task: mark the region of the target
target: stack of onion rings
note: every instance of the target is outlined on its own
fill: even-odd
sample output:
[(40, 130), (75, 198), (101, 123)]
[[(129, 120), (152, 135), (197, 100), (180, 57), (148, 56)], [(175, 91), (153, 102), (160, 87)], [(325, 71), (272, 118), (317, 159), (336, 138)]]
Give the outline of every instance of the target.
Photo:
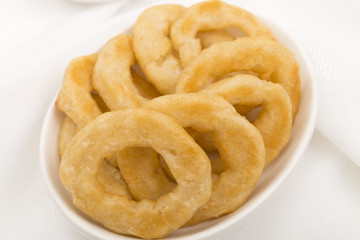
[[(246, 10), (218, 1), (210, 1), (196, 4), (188, 8), (173, 4), (158, 5), (147, 9), (140, 15), (132, 30), (132, 35), (120, 34), (109, 40), (99, 52), (72, 60), (66, 70), (63, 83), (56, 102), (56, 107), (66, 114), (59, 134), (60, 176), (65, 187), (72, 194), (74, 205), (88, 216), (113, 232), (145, 238), (162, 238), (181, 227), (192, 225), (233, 212), (245, 202), (255, 187), (265, 167), (273, 162), (288, 142), (300, 97), (300, 82), (297, 63), (293, 54), (284, 46), (277, 42), (271, 31)], [(250, 110), (260, 106), (261, 111), (254, 119), (246, 118)], [(243, 33), (233, 32), (234, 27)]]
[[(297, 112), (300, 96), (300, 80), (298, 70), (298, 65), (293, 53), (284, 46), (272, 40), (260, 38), (240, 38), (234, 41), (219, 43), (212, 46), (202, 51), (184, 70), (178, 79), (177, 92), (179, 93), (200, 91), (217, 79), (231, 72), (246, 71), (254, 72), (261, 79), (270, 81), (281, 84), (287, 92), (291, 100), (293, 117), (294, 119)], [(216, 59), (216, 61), (209, 61), (209, 59)]]
[(290, 99), (283, 87), (279, 84), (261, 80), (252, 75), (239, 74), (231, 78), (225, 79), (210, 85), (201, 92), (219, 95), (229, 102), (233, 105), (238, 105), (256, 107), (260, 105), (262, 106), (262, 110), (253, 124), (259, 131), (263, 137), (266, 153), (265, 165), (267, 165), (280, 153), (281, 149), (285, 146), (289, 139), (292, 126), (291, 104)]
[(252, 191), (261, 175), (264, 165), (265, 150), (263, 145), (261, 136), (257, 130), (243, 117), (239, 115), (231, 105), (220, 97), (197, 93), (191, 94), (179, 94), (163, 96), (152, 100), (145, 105), (145, 108), (161, 112), (174, 118), (184, 127), (191, 127), (200, 132), (211, 132), (214, 137), (214, 141), (219, 151), (226, 168), (213, 183), (211, 199), (196, 212), (188, 224), (193, 224), (231, 212), (238, 208), (245, 201)]

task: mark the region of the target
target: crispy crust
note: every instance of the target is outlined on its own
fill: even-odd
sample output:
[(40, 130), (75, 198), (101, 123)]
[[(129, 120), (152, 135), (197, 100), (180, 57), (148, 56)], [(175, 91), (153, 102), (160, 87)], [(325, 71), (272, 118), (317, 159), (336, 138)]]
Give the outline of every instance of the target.
[(145, 10), (139, 17), (133, 28), (132, 32), (133, 36), (132, 41), (135, 55), (141, 68), (147, 76), (149, 81), (162, 93), (165, 94), (174, 93), (175, 91), (177, 79), (182, 70), (181, 65), (177, 57), (173, 55), (173, 50), (171, 41), (168, 36), (169, 34), (171, 24), (175, 21), (177, 17), (185, 8), (182, 5), (168, 4), (151, 7)]
[(275, 40), (275, 38), (270, 30), (259, 22), (254, 15), (247, 11), (238, 7), (233, 6), (221, 1), (205, 1), (191, 6), (181, 14), (179, 18), (173, 24), (171, 28), (171, 37), (174, 48), (178, 51), (182, 66), (185, 67), (190, 64), (193, 59), (201, 52), (201, 45), (199, 40), (195, 38), (197, 33), (201, 31), (217, 30), (232, 27), (236, 27), (242, 30), (246, 36), (266, 38)]
[(180, 94), (168, 95), (156, 98), (148, 102), (144, 107), (153, 110), (161, 112), (174, 118), (184, 127), (190, 127), (200, 132), (211, 132), (214, 136), (214, 140), (224, 163), (227, 168), (213, 182), (212, 194), (210, 200), (198, 209), (187, 225), (191, 225), (211, 218), (218, 217), (224, 214), (232, 212), (243, 204), (254, 188), (261, 175), (264, 166), (265, 154), (264, 144), (261, 135), (257, 129), (243, 117), (239, 115), (231, 105), (221, 97), (200, 93), (191, 93), (187, 94)]
[(232, 72), (245, 71), (251, 71), (257, 74), (260, 79), (266, 80), (281, 84), (287, 92), (292, 102), (292, 117), (295, 118), (297, 112), (300, 96), (300, 79), (298, 69), (298, 64), (292, 52), (277, 42), (271, 40), (256, 38), (240, 38), (234, 41), (216, 44), (202, 51), (198, 57), (185, 69), (179, 77), (177, 88), (177, 92), (179, 93), (200, 91), (222, 76)]
[(131, 67), (135, 62), (134, 55), (132, 49), (130, 36), (125, 34), (121, 34), (114, 37), (107, 42), (105, 46), (101, 49), (94, 69), (93, 78), (93, 86), (99, 93), (110, 110), (116, 110), (131, 107), (139, 107), (148, 100), (142, 96), (136, 88), (133, 82), (133, 79), (131, 75)]
[[(145, 238), (159, 238), (167, 235), (187, 222), (198, 208), (208, 201), (211, 193), (211, 169), (209, 160), (204, 152), (177, 122), (163, 114), (148, 110), (140, 109), (128, 109), (105, 113), (100, 116), (80, 130), (73, 139), (66, 151), (60, 166), (60, 177), (63, 184), (72, 193), (74, 205), (89, 216), (114, 232), (133, 235)], [(163, 156), (175, 178), (178, 185), (173, 191), (163, 196), (156, 201), (144, 200), (138, 202), (131, 200), (124, 196), (107, 193), (97, 177), (102, 160), (110, 156), (115, 152), (127, 147), (151, 147)]]
[(262, 110), (253, 124), (260, 132), (264, 141), (266, 153), (265, 165), (267, 166), (270, 162), (274, 160), (289, 140), (292, 126), (292, 119), (291, 104), (289, 96), (281, 85), (259, 79), (256, 76), (240, 74), (231, 78), (225, 79), (210, 85), (201, 92), (219, 95), (229, 102), (233, 105), (247, 106), (256, 107), (260, 105), (262, 106)]
[(55, 104), (57, 108), (66, 114), (80, 128), (84, 126), (96, 117), (102, 113), (100, 109), (91, 95), (93, 89), (91, 81), (94, 66), (97, 59), (97, 54), (92, 54), (92, 55), (75, 58), (69, 64), (65, 72), (62, 88), (60, 90)]

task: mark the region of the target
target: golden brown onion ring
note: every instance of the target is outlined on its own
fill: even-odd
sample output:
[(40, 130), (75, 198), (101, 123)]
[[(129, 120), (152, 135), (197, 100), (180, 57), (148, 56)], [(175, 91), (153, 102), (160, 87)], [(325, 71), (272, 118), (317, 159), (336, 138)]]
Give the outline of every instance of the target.
[(174, 48), (178, 51), (182, 66), (185, 67), (190, 64), (193, 59), (201, 52), (201, 47), (200, 40), (195, 38), (198, 31), (202, 31), (217, 30), (232, 27), (236, 27), (242, 30), (246, 36), (255, 37), (260, 37), (270, 39), (275, 39), (271, 31), (259, 22), (254, 15), (245, 10), (235, 6), (230, 5), (224, 2), (218, 1), (206, 1), (193, 5), (185, 10), (173, 24), (171, 28), (171, 37)]
[(260, 132), (264, 141), (266, 153), (265, 166), (267, 166), (281, 151), (288, 141), (289, 139), (292, 126), (292, 119), (291, 104), (289, 96), (281, 85), (262, 80), (252, 75), (239, 74), (231, 78), (225, 79), (210, 85), (201, 92), (219, 95), (232, 104), (232, 105), (249, 106), (255, 107), (261, 105), (262, 109), (256, 120), (252, 123)]
[(92, 99), (91, 93), (93, 89), (91, 82), (92, 75), (94, 66), (97, 59), (97, 54), (93, 54), (88, 56), (79, 57), (71, 61), (66, 69), (63, 81), (63, 85), (58, 94), (56, 102), (56, 107), (70, 117), (73, 122), (80, 128), (84, 126), (96, 117), (101, 114), (101, 111), (93, 98)]
[[(190, 219), (198, 208), (208, 201), (211, 193), (211, 169), (209, 160), (204, 152), (175, 120), (161, 113), (142, 109), (128, 109), (105, 113), (98, 117), (83, 128), (79, 130), (66, 150), (60, 166), (60, 177), (63, 184), (72, 195), (75, 206), (89, 216), (114, 232), (133, 235), (145, 238), (162, 238), (180, 227)], [(125, 196), (107, 193), (97, 177), (102, 160), (127, 147), (151, 147), (164, 157), (178, 185), (173, 191), (161, 197), (157, 201), (145, 200), (138, 202), (129, 199)]]
[(202, 51), (198, 57), (188, 66), (187, 66), (179, 77), (177, 88), (177, 93), (192, 92), (196, 92), (203, 89), (222, 76), (232, 72), (243, 71), (250, 71), (256, 73), (260, 79), (267, 80), (272, 82), (281, 84), (287, 92), (291, 100), (292, 106), (292, 118), (295, 118), (300, 97), (300, 81), (297, 62), (292, 52), (282, 45), (277, 42), (271, 40), (256, 38), (240, 38), (234, 41), (219, 43)]
[(139, 17), (133, 28), (132, 32), (133, 36), (132, 40), (134, 51), (137, 61), (149, 80), (161, 93), (165, 94), (174, 93), (178, 76), (182, 70), (182, 68), (177, 57), (173, 55), (173, 50), (171, 41), (169, 38), (170, 25), (175, 21), (178, 15), (184, 10), (184, 6), (173, 4), (166, 4), (151, 7), (145, 10)]
[[(112, 157), (108, 159), (104, 159), (99, 170), (98, 179), (105, 188), (106, 192), (114, 194), (118, 194), (126, 196), (130, 199), (132, 199), (132, 195), (129, 191), (128, 187), (119, 170), (117, 167), (117, 162), (116, 158)], [(71, 141), (77, 131), (77, 126), (69, 117), (65, 116), (60, 130), (59, 141), (59, 151), (60, 157), (62, 157), (68, 145)]]
[(143, 108), (154, 110), (165, 114), (174, 118), (184, 127), (190, 127), (200, 132), (210, 132), (213, 134), (215, 143), (226, 168), (218, 177), (214, 179), (211, 197), (209, 201), (198, 209), (198, 210), (187, 224), (190, 225), (212, 218), (218, 217), (222, 215), (233, 211), (242, 205), (253, 190), (260, 177), (264, 166), (265, 152), (263, 140), (258, 130), (243, 117), (236, 112), (232, 105), (219, 96), (200, 93), (190, 93), (188, 94), (177, 94), (162, 96), (149, 101)]
[(115, 110), (130, 107), (139, 107), (148, 100), (142, 96), (136, 88), (133, 82), (133, 79), (131, 75), (131, 67), (135, 62), (134, 55), (132, 49), (130, 36), (125, 34), (121, 34), (110, 39), (100, 51), (94, 70), (93, 77), (93, 83), (94, 87), (99, 93), (110, 110)]

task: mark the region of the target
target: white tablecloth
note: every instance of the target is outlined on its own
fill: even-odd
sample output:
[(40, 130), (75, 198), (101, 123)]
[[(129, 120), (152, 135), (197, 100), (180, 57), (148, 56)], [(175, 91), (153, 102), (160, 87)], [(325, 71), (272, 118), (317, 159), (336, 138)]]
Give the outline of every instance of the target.
[[(285, 182), (255, 211), (241, 221), (224, 239), (354, 239), (360, 239), (360, 169), (357, 165), (360, 160), (359, 110), (360, 102), (359, 60), (360, 52), (360, 31), (358, 25), (360, 21), (360, 2), (353, 0), (286, 1), (282, 0), (267, 1), (263, 0), (245, 1), (236, 1), (245, 8), (265, 16), (284, 28), (302, 43), (302, 47), (310, 56), (320, 88), (320, 107), (317, 128), (308, 149)], [(62, 0), (15, 0), (0, 2), (0, 107), (1, 111), (0, 126), (0, 194), (0, 239), (83, 239), (59, 211), (52, 201), (43, 182), (39, 167), (38, 148), (41, 124), (46, 110), (59, 85), (50, 79), (44, 82), (38, 79), (46, 79), (46, 70), (42, 75), (42, 70), (53, 66), (50, 60), (47, 65), (39, 66), (35, 63), (43, 62), (60, 46), (64, 46), (78, 35), (110, 19), (114, 16), (138, 7), (153, 4), (153, 1), (117, 1), (105, 4), (83, 4)], [(64, 59), (55, 69), (59, 69), (58, 75), (62, 75), (62, 70), (68, 59)]]

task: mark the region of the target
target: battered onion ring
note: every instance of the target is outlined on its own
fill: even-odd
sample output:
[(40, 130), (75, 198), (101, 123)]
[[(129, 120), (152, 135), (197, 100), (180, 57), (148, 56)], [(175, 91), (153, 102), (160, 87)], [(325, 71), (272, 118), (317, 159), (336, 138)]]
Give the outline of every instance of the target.
[(266, 166), (278, 155), (289, 140), (292, 124), (291, 102), (289, 96), (281, 85), (262, 80), (252, 75), (239, 74), (231, 78), (225, 79), (210, 85), (204, 90), (202, 92), (221, 96), (233, 105), (257, 106), (262, 105), (262, 110), (256, 120), (252, 123), (260, 132), (263, 138), (266, 152), (265, 165)]
[(191, 93), (187, 94), (177, 94), (162, 96), (154, 99), (145, 104), (143, 108), (154, 110), (165, 114), (174, 118), (184, 127), (191, 127), (200, 132), (211, 132), (214, 136), (214, 140), (224, 163), (227, 167), (219, 176), (214, 178), (212, 192), (210, 200), (198, 209), (187, 225), (191, 225), (208, 219), (218, 217), (222, 215), (233, 211), (242, 205), (253, 190), (260, 177), (264, 166), (265, 152), (263, 140), (258, 130), (243, 117), (236, 112), (232, 105), (219, 96), (200, 93)]
[[(148, 110), (140, 109), (128, 109), (105, 113), (98, 117), (83, 128), (79, 130), (64, 154), (60, 167), (60, 173), (61, 181), (73, 196), (74, 205), (89, 216), (114, 232), (133, 235), (145, 238), (161, 238), (177, 229), (188, 221), (197, 209), (209, 200), (211, 192), (211, 168), (209, 160), (203, 151), (177, 122), (163, 114)], [(138, 202), (131, 200), (124, 196), (107, 193), (102, 185), (98, 180), (97, 176), (102, 160), (127, 147), (151, 147), (163, 156), (176, 180), (178, 185), (173, 191), (161, 197), (157, 201), (145, 200)]]
[(100, 51), (94, 70), (93, 77), (93, 83), (94, 87), (99, 93), (108, 107), (112, 110), (115, 110), (130, 107), (139, 107), (148, 100), (140, 95), (133, 82), (131, 74), (131, 67), (135, 62), (134, 55), (132, 49), (130, 36), (125, 34), (121, 34), (109, 40), (106, 44)]
[(170, 4), (160, 5), (148, 8), (140, 15), (132, 30), (133, 38), (132, 37), (134, 51), (137, 61), (149, 80), (161, 93), (165, 94), (174, 93), (178, 76), (182, 70), (179, 60), (174, 56), (171, 42), (168, 36), (172, 22), (174, 22), (179, 14), (184, 10), (184, 7), (180, 5)]
[(234, 41), (219, 43), (202, 51), (189, 66), (184, 69), (178, 80), (177, 91), (179, 93), (200, 91), (213, 82), (218, 78), (231, 72), (244, 71), (251, 71), (258, 74), (259, 78), (265, 80), (281, 84), (287, 92), (291, 100), (292, 106), (292, 118), (294, 119), (297, 113), (300, 96), (300, 81), (297, 62), (292, 52), (282, 45), (277, 42), (271, 40), (256, 38), (240, 38)]
[[(63, 120), (59, 135), (59, 154), (61, 158), (62, 156), (65, 151), (67, 146), (78, 130), (78, 127), (67, 115)], [(92, 92), (91, 95), (101, 110), (103, 112), (105, 112), (110, 111), (109, 110), (101, 98), (96, 92)], [(114, 167), (118, 167), (116, 156), (111, 157), (106, 160), (114, 166)]]
[[(93, 70), (98, 57), (96, 53), (91, 55), (75, 58), (69, 63), (64, 76), (62, 87), (59, 92), (55, 104), (58, 109), (66, 114), (69, 118), (65, 117), (59, 136), (59, 151), (61, 157), (71, 139), (76, 133), (77, 129), (81, 128), (91, 121), (103, 112), (109, 110), (99, 95), (93, 91), (92, 78)], [(117, 166), (117, 160), (114, 158), (107, 159), (115, 166)]]
[(117, 153), (118, 165), (125, 180), (128, 183), (129, 189), (134, 199), (139, 200), (145, 199), (156, 200), (163, 195), (171, 191), (176, 185), (168, 179), (161, 167), (158, 154), (152, 148), (127, 148)]
[[(59, 154), (61, 159), (67, 147), (77, 132), (78, 128), (74, 122), (67, 116), (66, 115), (64, 119), (63, 120), (59, 135)], [(109, 163), (115, 167), (118, 167), (116, 156), (115, 155), (110, 158), (106, 159)]]
[[(103, 102), (101, 98), (98, 94), (93, 92), (92, 79), (92, 75), (95, 63), (97, 59), (97, 54), (92, 54), (92, 55), (75, 58), (69, 64), (65, 72), (62, 87), (59, 92), (55, 104), (58, 109), (67, 115), (63, 121), (59, 136), (59, 150), (60, 156), (62, 156), (68, 144), (77, 131), (77, 129), (82, 127), (102, 113), (102, 111), (108, 111), (107, 107)], [(116, 159), (110, 159), (110, 162), (117, 165)]]
[(62, 88), (59, 91), (56, 102), (56, 107), (70, 117), (73, 122), (80, 128), (84, 126), (96, 117), (101, 114), (101, 111), (90, 94), (93, 89), (91, 82), (92, 75), (94, 66), (97, 59), (97, 54), (92, 54), (92, 55), (80, 57), (72, 60), (69, 64), (65, 72)]
[[(113, 158), (105, 159), (104, 160), (99, 170), (98, 179), (104, 187), (106, 191), (113, 194), (117, 194), (126, 196), (130, 199), (132, 199), (132, 195), (129, 191), (128, 187), (119, 170), (116, 166), (117, 166), (117, 162), (116, 158), (111, 157)], [(60, 157), (62, 157), (67, 147), (71, 140), (77, 132), (77, 126), (69, 117), (65, 116), (60, 130), (59, 141), (59, 151)]]
[(196, 4), (185, 10), (173, 24), (171, 28), (171, 39), (173, 43), (173, 47), (178, 51), (182, 66), (185, 67), (190, 64), (193, 59), (201, 52), (201, 47), (200, 40), (195, 38), (197, 33), (196, 32), (222, 29), (230, 27), (236, 27), (242, 30), (246, 36), (255, 37), (260, 37), (270, 39), (275, 39), (275, 38), (270, 30), (259, 22), (251, 13), (245, 10), (220, 1), (207, 1)]
[[(93, 91), (92, 80), (92, 75), (94, 66), (97, 59), (97, 54), (93, 54), (91, 55), (77, 58), (71, 61), (66, 70), (62, 87), (58, 95), (56, 103), (57, 108), (64, 112), (67, 116), (71, 116), (65, 118), (59, 135), (59, 150), (60, 156), (62, 156), (69, 142), (76, 133), (77, 129), (82, 127), (99, 115), (103, 112), (110, 111), (98, 93)], [(134, 84), (141, 95), (150, 99), (159, 95), (159, 94), (154, 87), (133, 70), (131, 73), (133, 77)], [(115, 156), (107, 159), (113, 166), (117, 167), (117, 160)], [(75, 123), (71, 120), (75, 118)]]

